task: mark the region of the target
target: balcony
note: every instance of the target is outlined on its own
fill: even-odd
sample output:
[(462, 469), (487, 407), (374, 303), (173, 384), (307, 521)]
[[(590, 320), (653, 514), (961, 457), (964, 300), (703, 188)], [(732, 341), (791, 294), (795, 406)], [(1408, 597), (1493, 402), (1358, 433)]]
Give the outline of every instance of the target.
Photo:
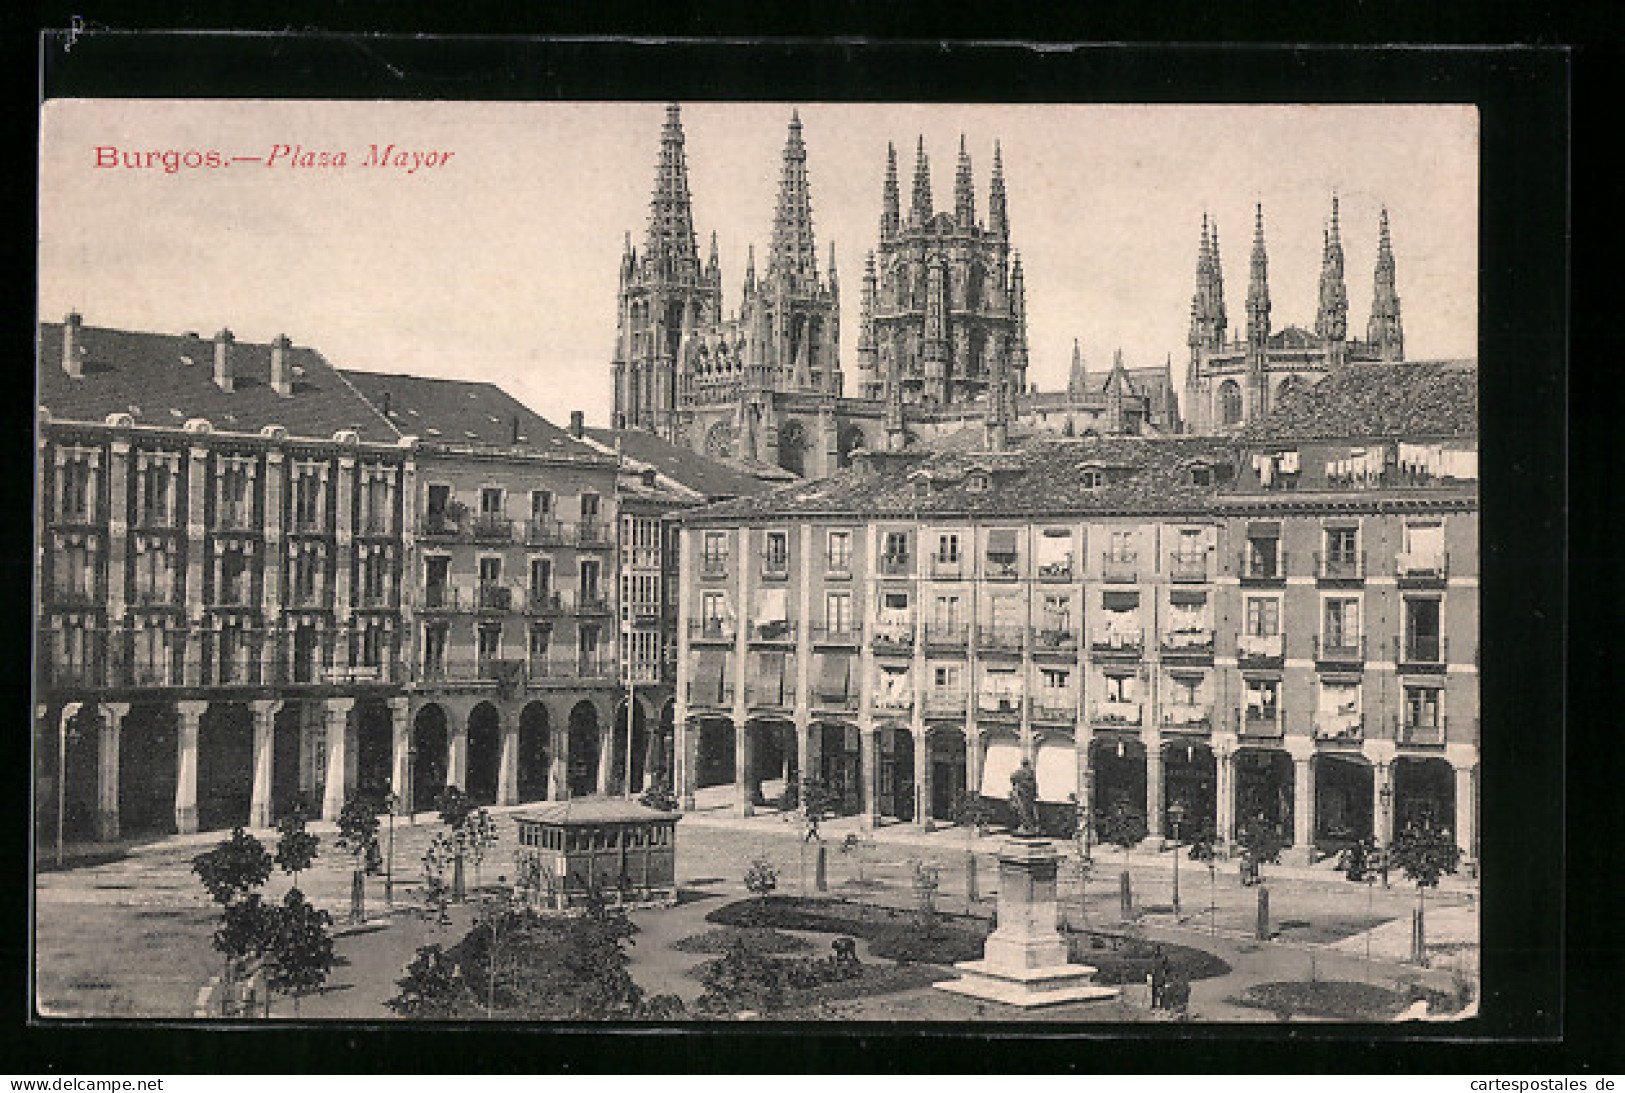
[(1443, 585), (1447, 582), (1449, 569), (1449, 554), (1443, 551), (1399, 552), (1396, 556), (1396, 578), (1402, 587), (1426, 587)]
[(1128, 701), (1105, 701), (1092, 704), (1090, 718), (1092, 725), (1109, 728), (1114, 727), (1138, 727), (1142, 720), (1142, 707), (1140, 703)]
[(610, 529), (607, 523), (592, 519), (584, 519), (577, 524), (575, 539), (576, 545), (583, 548), (605, 548), (611, 545)]
[(872, 700), (872, 706), (874, 710), (882, 712), (899, 713), (912, 711), (914, 703), (914, 697), (911, 689), (906, 687), (900, 691), (895, 692), (877, 691)]
[(526, 544), (534, 546), (565, 546), (571, 537), (569, 526), (550, 518), (534, 518), (526, 521), (524, 532)]
[(291, 608), (307, 610), (329, 610), (331, 599), (328, 589), (319, 585), (302, 587), (297, 582), (290, 585), (286, 597), (286, 605)]
[(615, 661), (608, 656), (580, 656), (575, 663), (576, 678), (588, 682), (607, 682), (615, 679)]
[(797, 627), (794, 619), (773, 619), (771, 620), (758, 620), (749, 629), (748, 640), (754, 643), (793, 644), (797, 639)]
[(1359, 714), (1322, 714), (1317, 715), (1314, 725), (1314, 739), (1319, 743), (1342, 745), (1360, 745), (1364, 739), (1363, 717)]
[(859, 703), (859, 694), (854, 690), (827, 690), (816, 687), (813, 692), (814, 706), (819, 709), (830, 710), (855, 711)]
[(854, 624), (843, 625), (812, 626), (811, 631), (811, 639), (814, 644), (857, 647), (862, 641), (862, 631)]
[(977, 631), (977, 648), (982, 652), (1007, 655), (1020, 655), (1026, 644), (1026, 634), (1024, 629), (1014, 626), (978, 626)]
[(1136, 552), (1118, 553), (1109, 552), (1102, 555), (1102, 575), (1104, 581), (1115, 583), (1133, 583), (1138, 580), (1139, 565)]
[(209, 607), (242, 608), (257, 606), (250, 581), (244, 580), (238, 582), (216, 583), (210, 591), (207, 601)]
[(394, 589), (386, 585), (381, 588), (375, 588), (369, 589), (363, 586), (357, 596), (357, 606), (363, 609), (376, 610), (393, 608), (397, 606)]
[(219, 505), (215, 512), (214, 530), (220, 532), (251, 532), (259, 530), (255, 518), (253, 505)]
[(701, 558), (700, 573), (701, 578), (714, 580), (727, 578), (729, 570), (727, 556), (713, 557)]
[(323, 535), (330, 534), (330, 529), (325, 513), (300, 512), (296, 510), (291, 515), (288, 526), (288, 531), (294, 534), (307, 535)]
[(987, 556), (984, 562), (982, 575), (985, 580), (1012, 581), (1020, 578), (1020, 566), (1013, 558)]
[(510, 611), (513, 606), (513, 589), (508, 586), (492, 582), (481, 582), (477, 589), (477, 607), (479, 611)]
[(54, 606), (65, 608), (88, 610), (102, 605), (106, 601), (105, 583), (99, 580), (71, 584), (58, 584), (51, 587), (49, 601)]
[(460, 520), (444, 512), (429, 512), (419, 519), (417, 532), (419, 537), (429, 539), (457, 538), (461, 535), (462, 527)]
[(1020, 719), (1023, 707), (1023, 698), (1019, 693), (979, 690), (977, 696), (976, 703), (978, 716), (1009, 719)]
[(1314, 659), (1321, 664), (1352, 665), (1363, 665), (1366, 655), (1366, 644), (1364, 636), (1338, 635), (1327, 636), (1315, 635), (1313, 642)]
[(1142, 631), (1137, 623), (1110, 626), (1094, 631), (1091, 640), (1091, 649), (1097, 654), (1104, 655), (1139, 656), (1143, 651), (1144, 638)]
[(1238, 574), (1242, 583), (1257, 586), (1283, 583), (1286, 575), (1289, 559), (1287, 552), (1277, 551), (1268, 555), (1249, 550), (1243, 550), (1238, 557)]
[(1317, 580), (1330, 583), (1357, 583), (1365, 580), (1365, 552), (1324, 553), (1314, 552), (1314, 571)]
[(582, 615), (606, 615), (611, 613), (612, 607), (608, 598), (601, 590), (589, 589), (579, 593), (576, 603), (576, 613)]
[(1180, 552), (1171, 553), (1168, 559), (1169, 565), (1168, 572), (1170, 581), (1182, 583), (1201, 583), (1209, 580), (1208, 554), (1204, 551), (1190, 553)]
[(1071, 558), (1062, 560), (1045, 562), (1041, 561), (1038, 565), (1036, 571), (1037, 578), (1041, 581), (1050, 582), (1063, 582), (1072, 581), (1074, 574), (1074, 569)]
[(913, 559), (911, 555), (882, 555), (879, 560), (877, 569), (881, 576), (892, 577), (905, 577), (912, 576), (914, 571)]
[(928, 651), (935, 651), (964, 654), (969, 640), (969, 624), (930, 622), (925, 627), (925, 644)]
[(1431, 721), (1413, 721), (1407, 716), (1395, 719), (1397, 744), (1404, 747), (1431, 749), (1443, 749), (1448, 739), (1448, 715), (1442, 715)]
[(1244, 667), (1280, 667), (1284, 659), (1284, 636), (1280, 634), (1243, 634), (1238, 635), (1237, 654), (1238, 665)]
[(531, 589), (527, 598), (525, 608), (527, 613), (535, 615), (555, 615), (563, 613), (566, 608), (563, 595), (560, 591), (544, 589)]
[(1164, 706), (1162, 711), (1161, 728), (1163, 732), (1169, 733), (1206, 735), (1212, 731), (1212, 715), (1211, 706), (1205, 703), (1172, 703)]
[(951, 580), (964, 579), (967, 567), (963, 559), (958, 557), (946, 558), (939, 555), (931, 555), (930, 560), (930, 574), (932, 578), (940, 580)]
[(481, 514), (473, 518), (471, 530), (474, 540), (480, 542), (507, 542), (512, 540), (514, 520), (495, 514)]
[(789, 571), (788, 556), (770, 556), (764, 555), (761, 559), (760, 573), (763, 579), (779, 581), (788, 579)]
[(925, 695), (925, 714), (929, 717), (963, 717), (967, 709), (967, 696), (963, 691), (945, 690), (930, 690)]
[(1202, 627), (1178, 629), (1166, 631), (1162, 636), (1161, 647), (1164, 654), (1170, 656), (1211, 656), (1214, 650), (1214, 631), (1209, 627)]
[(1029, 711), (1031, 720), (1036, 722), (1073, 724), (1077, 718), (1076, 704), (1068, 696), (1061, 694), (1046, 694), (1046, 695), (1029, 698)]
[(1263, 707), (1259, 706), (1247, 706), (1242, 711), (1239, 720), (1239, 735), (1244, 738), (1255, 739), (1279, 739), (1283, 734), (1283, 729), (1280, 710), (1278, 706)]
[(657, 626), (661, 621), (662, 616), (660, 604), (656, 603), (640, 602), (629, 606), (628, 611), (631, 621), (634, 626), (646, 627)]
[(359, 520), (357, 529), (358, 533), (364, 536), (386, 537), (395, 534), (395, 522), (392, 514), (366, 514)]
[(911, 620), (907, 622), (883, 622), (876, 625), (871, 635), (871, 645), (874, 652), (881, 655), (911, 655), (914, 647), (915, 637), (914, 626)]
[(389, 664), (368, 665), (360, 664), (344, 666), (330, 666), (321, 670), (322, 682), (330, 684), (385, 684), (395, 682), (396, 673), (393, 666)]
[(422, 589), (421, 609), (427, 611), (456, 611), (467, 606), (464, 591), (445, 584), (429, 584)]
[(689, 619), (687, 628), (690, 640), (705, 642), (732, 642), (736, 636), (732, 620), (721, 618), (704, 618), (702, 619)]
[(1069, 628), (1035, 628), (1032, 633), (1032, 651), (1035, 656), (1075, 656), (1079, 647), (1078, 634)]
[(176, 529), (176, 514), (173, 509), (156, 507), (145, 509), (137, 513), (134, 523), (135, 528), (139, 530), (154, 530), (159, 531)]
[(1444, 672), (1448, 661), (1449, 639), (1436, 636), (1410, 635), (1407, 639), (1396, 636), (1393, 640), (1394, 656), (1402, 671), (1412, 672)]
[(792, 683), (785, 682), (780, 684), (751, 684), (747, 686), (746, 693), (747, 707), (756, 708), (790, 709), (796, 705), (796, 686)]
[(690, 683), (689, 688), (689, 706), (701, 706), (710, 710), (727, 710), (733, 706), (733, 684), (710, 684), (706, 685)]

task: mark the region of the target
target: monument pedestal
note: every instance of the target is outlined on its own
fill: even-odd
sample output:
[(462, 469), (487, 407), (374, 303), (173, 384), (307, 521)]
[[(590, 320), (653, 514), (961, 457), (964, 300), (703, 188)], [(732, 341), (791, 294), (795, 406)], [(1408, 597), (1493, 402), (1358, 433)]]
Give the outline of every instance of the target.
[(1093, 984), (1094, 967), (1068, 963), (1068, 944), (1058, 929), (1057, 874), (1060, 855), (1047, 840), (1016, 838), (1005, 844), (999, 855), (998, 926), (986, 941), (982, 960), (957, 963), (960, 979), (935, 984), (939, 989), (1005, 1004), (1028, 1007), (1117, 997), (1118, 989)]

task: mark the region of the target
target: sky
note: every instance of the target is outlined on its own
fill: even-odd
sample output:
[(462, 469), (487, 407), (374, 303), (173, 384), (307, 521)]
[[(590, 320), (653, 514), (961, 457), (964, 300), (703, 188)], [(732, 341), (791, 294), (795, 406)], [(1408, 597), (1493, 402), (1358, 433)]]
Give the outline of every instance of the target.
[[(282, 332), (342, 367), (492, 381), (556, 422), (583, 408), (590, 423), (608, 421), (619, 261), (625, 234), (642, 247), (665, 107), (662, 103), (577, 103), (54, 100), (45, 105), (41, 128), (38, 311), (48, 321), (77, 309), (88, 325), (175, 333), (230, 328), (240, 340), (265, 341)], [(950, 209), (960, 135), (973, 160), (978, 216), (985, 218), (993, 142), (1001, 143), (1013, 244), (1024, 260), (1032, 381), (1045, 391), (1065, 385), (1075, 338), (1091, 370), (1105, 371), (1119, 348), (1130, 367), (1183, 361), (1202, 214), (1218, 222), (1231, 333), (1242, 331), (1255, 201), (1264, 205), (1274, 326), (1313, 326), (1323, 233), (1334, 189), (1339, 194), (1352, 332), (1362, 335), (1370, 308), (1379, 208), (1388, 206), (1409, 358), (1477, 357), (1478, 118), (1474, 107), (1454, 105), (1171, 105), (759, 103), (683, 103), (682, 116), (700, 250), (717, 233), (726, 311), (736, 311), (748, 245), (763, 268), (791, 106), (802, 118), (821, 266), (835, 243), (842, 287), (841, 364), (854, 384), (863, 253), (875, 247), (887, 142), (896, 143), (906, 214), (918, 136), (925, 138), (937, 210)], [(308, 153), (345, 153), (343, 168), (242, 161), (225, 168), (185, 167), (184, 152), (268, 159), (279, 144)], [(372, 144), (451, 157), (417, 171), (365, 165)], [(147, 152), (183, 153), (173, 174)], [(126, 152), (155, 167), (123, 167)]]

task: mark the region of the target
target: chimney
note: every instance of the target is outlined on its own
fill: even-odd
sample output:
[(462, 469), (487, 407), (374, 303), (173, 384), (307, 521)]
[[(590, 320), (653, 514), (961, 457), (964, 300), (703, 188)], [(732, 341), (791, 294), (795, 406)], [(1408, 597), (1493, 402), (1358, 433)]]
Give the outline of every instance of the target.
[(75, 311), (65, 315), (62, 331), (62, 366), (67, 375), (77, 378), (82, 376), (81, 344), (79, 338), (82, 325), (82, 317)]
[(387, 418), (391, 416), (391, 396), (388, 390), (382, 392), (381, 403), (381, 414)]
[(275, 393), (282, 397), (290, 397), (292, 392), (291, 368), (287, 360), (287, 352), (291, 347), (291, 343), (287, 336), (279, 334), (271, 343), (270, 358), (270, 383)]
[(231, 346), (235, 336), (228, 330), (223, 328), (214, 338), (214, 381), (221, 390), (229, 393), (234, 391), (234, 378), (231, 354)]
[(578, 440), (584, 437), (584, 412), (580, 410), (571, 410), (569, 424), (569, 435)]
[(511, 416), (511, 443), (517, 446), (520, 442), (521, 432), (520, 417), (516, 414)]

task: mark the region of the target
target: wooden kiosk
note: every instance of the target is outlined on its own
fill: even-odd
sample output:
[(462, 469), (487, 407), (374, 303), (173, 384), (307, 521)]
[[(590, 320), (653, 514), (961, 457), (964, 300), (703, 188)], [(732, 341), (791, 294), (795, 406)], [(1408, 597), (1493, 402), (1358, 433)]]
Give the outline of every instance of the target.
[(518, 859), (537, 882), (536, 896), (559, 910), (581, 904), (595, 888), (606, 901), (617, 903), (675, 902), (677, 894), (675, 875), (675, 828), (680, 816), (623, 800), (592, 799), (558, 802), (515, 816), (518, 832)]

